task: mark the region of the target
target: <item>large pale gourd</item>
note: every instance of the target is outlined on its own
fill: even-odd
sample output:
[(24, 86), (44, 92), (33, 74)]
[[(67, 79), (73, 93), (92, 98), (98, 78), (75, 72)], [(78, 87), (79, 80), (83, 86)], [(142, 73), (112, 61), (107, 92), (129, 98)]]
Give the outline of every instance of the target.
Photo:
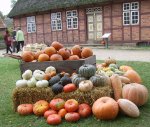
[(143, 85), (135, 83), (130, 83), (132, 84), (128, 84), (123, 87), (122, 92), (122, 97), (125, 99), (127, 99), (131, 101), (137, 105), (137, 106), (141, 106), (145, 104), (148, 100), (148, 92), (147, 88)]
[(137, 106), (132, 102), (126, 99), (120, 99), (116, 102), (118, 102), (120, 108), (123, 112), (125, 114), (131, 117), (139, 117), (140, 113), (140, 112)]

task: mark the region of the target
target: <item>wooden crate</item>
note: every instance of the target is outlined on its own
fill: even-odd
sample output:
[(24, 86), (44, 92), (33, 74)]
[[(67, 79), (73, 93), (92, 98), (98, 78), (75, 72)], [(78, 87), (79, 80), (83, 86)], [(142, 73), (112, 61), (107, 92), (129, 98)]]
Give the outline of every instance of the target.
[(83, 65), (84, 64), (89, 64), (96, 65), (96, 56), (94, 55), (85, 59), (75, 60), (70, 61), (72, 60), (59, 61), (55, 61), (39, 62), (21, 62), (20, 65), (21, 75), (25, 70), (29, 69), (33, 71), (39, 69), (39, 70), (43, 70), (43, 71), (49, 66), (53, 66), (57, 69), (57, 73), (58, 72), (64, 71), (69, 73), (76, 72), (78, 71), (79, 67)]

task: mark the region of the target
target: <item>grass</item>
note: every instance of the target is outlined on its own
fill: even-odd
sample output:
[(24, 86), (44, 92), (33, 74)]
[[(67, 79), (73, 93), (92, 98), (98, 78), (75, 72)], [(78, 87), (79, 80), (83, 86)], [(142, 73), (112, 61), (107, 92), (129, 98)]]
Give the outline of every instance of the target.
[[(48, 125), (43, 117), (38, 117), (34, 115), (25, 116), (21, 116), (14, 112), (12, 106), (12, 98), (11, 100), (12, 91), (15, 87), (15, 84), (16, 80), (20, 79), (19, 61), (9, 58), (0, 58), (0, 98), (1, 96), (0, 103), (0, 127), (48, 127), (51, 125)], [(140, 113), (141, 113), (139, 118), (131, 118), (126, 116), (120, 115), (114, 120), (112, 121), (107, 121), (97, 120), (92, 116), (88, 118), (84, 119), (82, 119), (76, 123), (71, 123), (65, 122), (65, 120), (58, 126), (63, 127), (143, 127), (149, 127), (150, 125), (150, 119), (149, 121), (150, 115), (150, 99), (147, 104), (141, 107), (140, 108)], [(142, 62), (127, 62), (119, 61), (118, 64), (121, 65), (129, 65), (133, 67), (141, 76), (143, 80), (143, 83), (148, 89), (150, 92), (150, 63)], [(100, 62), (102, 61), (98, 61), (96, 62)]]

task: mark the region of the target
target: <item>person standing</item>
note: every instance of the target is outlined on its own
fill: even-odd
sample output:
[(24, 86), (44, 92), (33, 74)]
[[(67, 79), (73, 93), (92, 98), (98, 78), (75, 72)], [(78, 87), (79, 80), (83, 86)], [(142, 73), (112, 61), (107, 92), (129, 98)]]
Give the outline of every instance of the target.
[(23, 49), (24, 43), (24, 34), (22, 30), (20, 29), (22, 28), (18, 28), (18, 30), (16, 34), (17, 48), (17, 52), (21, 51), (20, 50), (20, 45), (21, 45)]
[(10, 34), (8, 30), (6, 29), (4, 36), (4, 40), (6, 45), (6, 52), (8, 55), (9, 50), (12, 55), (11, 44), (12, 40)]
[(16, 30), (14, 29), (12, 33), (12, 37), (13, 39), (12, 44), (13, 52), (17, 51), (14, 49), (17, 49), (17, 45), (16, 36)]

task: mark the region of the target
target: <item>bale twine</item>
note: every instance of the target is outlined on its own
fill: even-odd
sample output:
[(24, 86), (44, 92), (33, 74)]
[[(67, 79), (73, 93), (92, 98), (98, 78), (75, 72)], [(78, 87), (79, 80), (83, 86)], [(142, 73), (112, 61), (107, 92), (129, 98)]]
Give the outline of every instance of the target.
[(69, 99), (75, 99), (80, 103), (87, 103), (91, 105), (99, 98), (104, 96), (108, 96), (111, 97), (112, 95), (112, 88), (111, 90), (110, 86), (105, 86), (103, 87), (95, 87), (90, 91), (86, 92), (82, 92), (78, 89), (75, 91), (67, 93), (61, 92), (63, 93), (57, 94), (57, 95), (53, 93), (51, 88), (50, 87), (44, 88), (36, 88), (38, 87), (32, 88), (27, 87), (23, 88), (15, 88), (13, 91), (12, 97), (13, 103), (13, 107), (14, 111), (16, 111), (19, 104), (29, 103), (34, 104), (36, 101), (41, 100), (45, 100), (49, 102), (54, 98), (61, 98), (65, 100), (65, 101)]

